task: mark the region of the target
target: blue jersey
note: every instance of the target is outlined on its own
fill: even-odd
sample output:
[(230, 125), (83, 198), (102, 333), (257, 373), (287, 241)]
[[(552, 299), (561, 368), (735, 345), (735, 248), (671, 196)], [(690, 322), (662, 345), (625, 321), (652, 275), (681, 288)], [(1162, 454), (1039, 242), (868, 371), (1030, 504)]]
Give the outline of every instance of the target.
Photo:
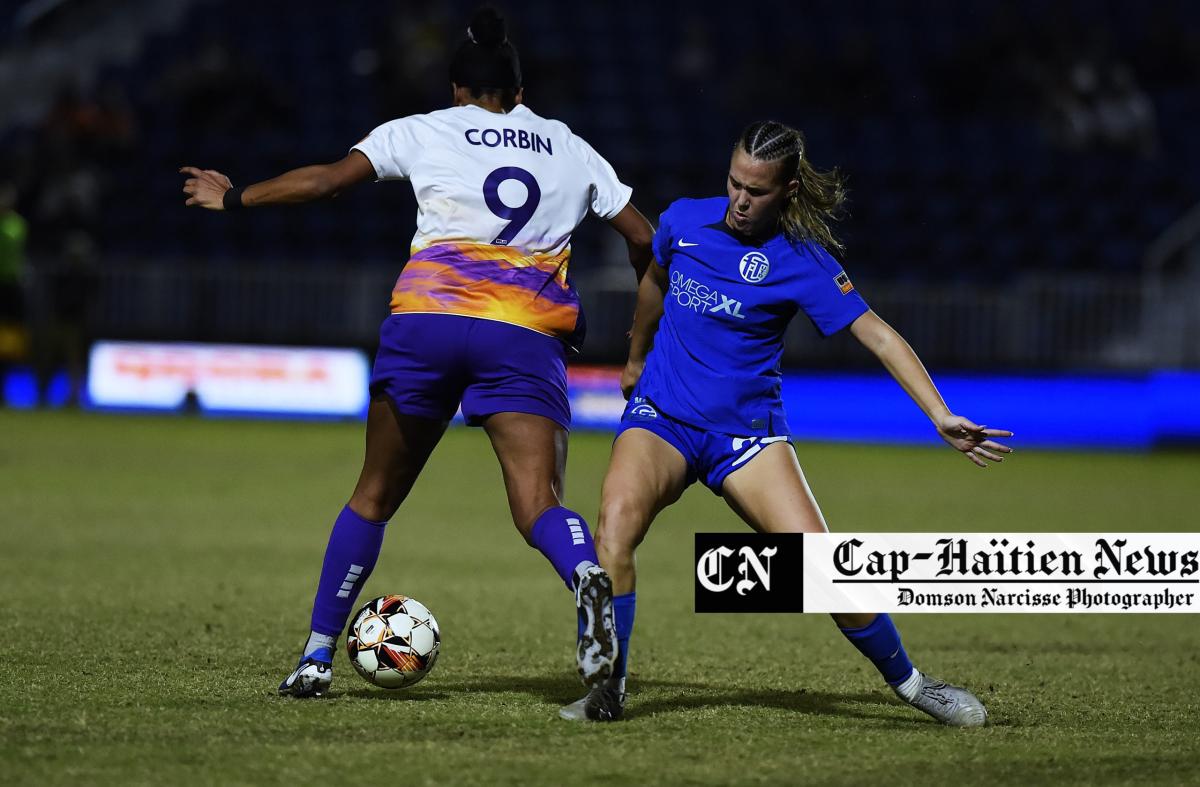
[(667, 269), (669, 281), (663, 314), (637, 390), (667, 416), (701, 428), (741, 436), (787, 435), (789, 431), (781, 397), (783, 334), (791, 319), (801, 310), (827, 337), (848, 325), (869, 309), (838, 262), (817, 243), (791, 241), (782, 233), (760, 244), (738, 237), (724, 222), (729, 199), (720, 197), (700, 200), (677, 200), (662, 214), (654, 242), (655, 262)]

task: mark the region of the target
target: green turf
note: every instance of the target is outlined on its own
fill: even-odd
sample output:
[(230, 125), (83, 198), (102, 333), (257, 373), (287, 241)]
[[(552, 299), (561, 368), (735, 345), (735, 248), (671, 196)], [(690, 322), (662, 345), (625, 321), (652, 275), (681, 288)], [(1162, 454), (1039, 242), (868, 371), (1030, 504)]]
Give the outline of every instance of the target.
[[(426, 602), (440, 619), (444, 646), (436, 671), (419, 686), (393, 694), (367, 686), (338, 654), (336, 692), (324, 701), (283, 700), (273, 694), (299, 647), (327, 529), (355, 479), (361, 452), (361, 425), (213, 421), (0, 412), (0, 783), (497, 784), (943, 783), (1194, 782), (1200, 681), (1195, 618), (1174, 616), (905, 616), (897, 619), (918, 666), (977, 688), (992, 710), (993, 727), (966, 731), (945, 729), (893, 701), (871, 670), (822, 616), (699, 616), (692, 614), (692, 531), (741, 527), (707, 490), (693, 489), (657, 523), (639, 554), (639, 606), (628, 722), (576, 726), (556, 719), (557, 707), (581, 695), (572, 671), (573, 602), (541, 557), (523, 544), (508, 521), (498, 468), (480, 432), (451, 431), (391, 528), (381, 561), (363, 597), (400, 591)], [(834, 530), (1189, 530), (1200, 505), (1200, 456), (1185, 453), (1137, 455), (1020, 452), (1002, 467), (978, 472), (946, 449), (800, 445), (800, 457)], [(573, 438), (568, 504), (593, 514), (609, 439), (583, 433)]]

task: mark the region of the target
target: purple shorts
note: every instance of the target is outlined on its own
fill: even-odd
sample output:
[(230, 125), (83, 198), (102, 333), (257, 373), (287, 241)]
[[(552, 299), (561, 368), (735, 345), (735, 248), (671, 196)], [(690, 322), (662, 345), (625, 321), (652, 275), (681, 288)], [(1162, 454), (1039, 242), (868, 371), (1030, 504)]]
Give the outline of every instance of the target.
[(400, 413), (438, 420), (450, 419), (460, 405), (468, 425), (478, 426), (487, 416), (504, 411), (545, 416), (569, 430), (570, 414), (567, 392), (565, 345), (559, 340), (516, 325), (466, 316), (435, 314), (397, 314), (389, 316), (381, 325), (380, 342), (369, 387), (373, 397), (381, 393), (389, 396)]

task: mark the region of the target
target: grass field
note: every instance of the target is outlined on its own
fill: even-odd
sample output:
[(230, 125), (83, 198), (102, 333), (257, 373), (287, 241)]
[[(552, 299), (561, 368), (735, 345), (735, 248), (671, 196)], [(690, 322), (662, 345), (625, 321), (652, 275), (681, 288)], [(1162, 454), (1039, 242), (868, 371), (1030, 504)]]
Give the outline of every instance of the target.
[[(918, 667), (978, 689), (995, 723), (982, 730), (947, 730), (899, 704), (822, 616), (699, 616), (692, 614), (692, 531), (742, 527), (706, 489), (694, 489), (660, 519), (640, 552), (639, 610), (631, 658), (633, 695), (624, 724), (576, 726), (556, 718), (557, 707), (582, 695), (573, 673), (573, 601), (539, 555), (524, 545), (508, 522), (498, 468), (478, 430), (450, 432), (390, 529), (381, 561), (362, 598), (399, 591), (428, 603), (443, 627), (442, 655), (434, 674), (413, 689), (390, 694), (361, 682), (339, 653), (333, 695), (318, 702), (279, 699), (274, 689), (297, 655), (328, 528), (355, 480), (361, 451), (361, 425), (235, 422), (0, 411), (0, 782), (7, 784), (615, 784), (842, 783), (846, 784), (1196, 782), (1200, 634), (1194, 618), (1174, 616), (904, 616), (896, 618)], [(948, 450), (801, 444), (798, 451), (834, 530), (1195, 530), (1200, 500), (1200, 454), (1135, 455), (1019, 452), (1005, 466), (978, 472)], [(591, 516), (608, 451), (608, 437), (582, 434), (573, 437), (568, 503)]]

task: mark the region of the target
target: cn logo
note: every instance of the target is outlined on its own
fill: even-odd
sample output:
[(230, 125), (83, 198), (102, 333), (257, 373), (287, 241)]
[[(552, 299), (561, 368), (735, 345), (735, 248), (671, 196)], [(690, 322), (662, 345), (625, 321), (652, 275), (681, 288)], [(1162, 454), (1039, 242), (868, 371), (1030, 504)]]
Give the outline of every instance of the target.
[(751, 251), (742, 258), (739, 265), (739, 271), (743, 279), (748, 282), (754, 284), (761, 282), (768, 275), (770, 266), (768, 258), (763, 253), (756, 251)]
[[(760, 581), (766, 591), (770, 591), (770, 560), (778, 552), (777, 548), (769, 547), (756, 554), (754, 550), (747, 546), (743, 546), (735, 553), (740, 557), (733, 571), (729, 570), (731, 558), (735, 555), (734, 551), (726, 547), (719, 547), (705, 551), (697, 564), (697, 579), (703, 587), (712, 592), (725, 592), (734, 582), (734, 572), (742, 577), (736, 584), (735, 591), (739, 596), (745, 596)], [(749, 578), (752, 570), (756, 579)]]
[(803, 537), (800, 533), (762, 534), (696, 533), (695, 538), (695, 608), (697, 613), (718, 612), (801, 612), (803, 604)]

